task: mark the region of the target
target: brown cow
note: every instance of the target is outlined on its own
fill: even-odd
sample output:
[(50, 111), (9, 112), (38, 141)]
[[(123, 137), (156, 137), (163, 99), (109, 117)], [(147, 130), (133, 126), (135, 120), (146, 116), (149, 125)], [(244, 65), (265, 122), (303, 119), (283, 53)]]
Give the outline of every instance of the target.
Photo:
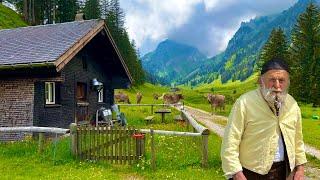
[(139, 91), (136, 95), (136, 103), (139, 104), (140, 104), (142, 97), (142, 95)]
[(183, 100), (183, 95), (181, 94), (177, 94), (173, 93), (175, 94), (164, 94), (163, 97), (164, 102), (168, 104), (173, 104), (178, 103), (182, 98)]
[(158, 100), (160, 96), (159, 94), (155, 93), (153, 93), (153, 96), (154, 100)]
[(115, 102), (120, 103), (118, 102), (122, 102), (130, 104), (130, 101), (128, 95), (121, 92), (119, 92), (119, 93), (114, 95)]
[(221, 112), (222, 109), (225, 110), (225, 96), (223, 95), (218, 94), (214, 95), (210, 93), (207, 95), (207, 99), (208, 101), (211, 105), (212, 110), (213, 112), (213, 107), (216, 111), (218, 106), (219, 107)]

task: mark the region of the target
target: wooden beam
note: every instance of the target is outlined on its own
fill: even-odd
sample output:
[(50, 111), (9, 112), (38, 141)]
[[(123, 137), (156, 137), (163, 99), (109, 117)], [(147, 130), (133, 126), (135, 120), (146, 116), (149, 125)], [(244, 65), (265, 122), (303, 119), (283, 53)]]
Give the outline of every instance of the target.
[(171, 104), (116, 104), (119, 106), (171, 106)]
[(133, 83), (133, 81), (134, 81), (126, 64), (125, 63), (119, 50), (117, 47), (115, 42), (111, 35), (111, 34), (106, 24), (104, 24), (104, 29), (111, 43), (114, 48), (115, 51), (118, 56), (123, 67), (124, 68), (127, 75), (131, 83)]
[(202, 167), (207, 168), (208, 166), (208, 135), (203, 135), (202, 138), (202, 163), (201, 161)]
[(150, 129), (151, 141), (151, 166), (153, 171), (155, 171), (156, 165), (155, 149), (154, 134), (154, 130), (152, 129)]
[(209, 130), (203, 126), (197, 123), (198, 122), (184, 110), (181, 110), (183, 119), (187, 119), (191, 125), (195, 128), (197, 132), (202, 134), (203, 135), (209, 135)]
[[(202, 136), (202, 134), (200, 133), (183, 132), (176, 131), (172, 131), (158, 130), (157, 130), (153, 130), (154, 134), (165, 135), (183, 136)], [(151, 133), (151, 130), (149, 129), (141, 129), (141, 132), (144, 133)]]
[(74, 56), (86, 45), (86, 44), (90, 42), (91, 39), (103, 29), (104, 29), (104, 22), (105, 21), (101, 20), (96, 27), (91, 30), (82, 38), (77, 42), (69, 49), (55, 61), (56, 69), (58, 73)]
[(64, 134), (69, 133), (69, 129), (58, 128), (50, 127), (39, 127), (32, 126), (28, 127), (0, 127), (0, 132), (32, 132), (47, 133), (51, 133)]

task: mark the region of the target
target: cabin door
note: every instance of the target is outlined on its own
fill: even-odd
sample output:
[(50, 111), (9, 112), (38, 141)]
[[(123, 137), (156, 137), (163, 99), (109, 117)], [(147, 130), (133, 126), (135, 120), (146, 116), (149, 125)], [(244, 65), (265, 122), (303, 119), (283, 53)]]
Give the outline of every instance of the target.
[(79, 82), (77, 83), (76, 96), (76, 102), (77, 100), (76, 109), (76, 122), (80, 122), (89, 121), (89, 104), (87, 100), (87, 85), (88, 84)]

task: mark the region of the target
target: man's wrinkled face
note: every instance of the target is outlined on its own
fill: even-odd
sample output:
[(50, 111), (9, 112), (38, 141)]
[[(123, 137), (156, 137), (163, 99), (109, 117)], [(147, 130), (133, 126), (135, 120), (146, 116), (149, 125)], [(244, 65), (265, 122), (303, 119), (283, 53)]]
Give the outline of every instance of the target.
[(260, 83), (261, 91), (263, 95), (267, 101), (275, 101), (275, 100), (279, 101), (283, 101), (287, 93), (288, 88), (290, 83), (289, 80), (289, 75), (287, 71), (283, 70), (270, 70), (263, 74), (260, 78)]

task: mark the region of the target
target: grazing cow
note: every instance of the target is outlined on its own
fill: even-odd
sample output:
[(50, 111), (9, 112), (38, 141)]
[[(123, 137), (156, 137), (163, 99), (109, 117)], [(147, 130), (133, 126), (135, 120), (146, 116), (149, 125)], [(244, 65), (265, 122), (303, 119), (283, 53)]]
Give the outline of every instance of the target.
[(140, 104), (142, 97), (142, 95), (139, 91), (136, 95), (136, 103), (139, 104)]
[(121, 92), (119, 93), (114, 95), (114, 98), (117, 103), (122, 102), (130, 104), (130, 101), (128, 95)]
[(219, 95), (221, 94), (214, 95), (210, 93), (207, 95), (207, 99), (208, 101), (211, 105), (212, 110), (213, 112), (213, 107), (216, 111), (218, 106), (219, 107), (221, 112), (222, 109), (225, 110), (225, 96), (223, 95)]
[(182, 98), (183, 100), (183, 95), (181, 94), (177, 94), (173, 93), (175, 94), (164, 94), (163, 99), (165, 103), (169, 104), (173, 104), (178, 103)]
[(154, 100), (158, 100), (160, 96), (159, 94), (155, 93), (153, 93), (153, 96)]

